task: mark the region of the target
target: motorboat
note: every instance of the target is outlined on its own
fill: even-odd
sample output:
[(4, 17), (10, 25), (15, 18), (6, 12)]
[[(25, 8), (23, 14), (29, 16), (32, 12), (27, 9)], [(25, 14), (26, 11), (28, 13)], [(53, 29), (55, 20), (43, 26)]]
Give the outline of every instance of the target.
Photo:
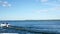
[(11, 25), (7, 23), (2, 23), (1, 25), (0, 23), (0, 27), (9, 27)]

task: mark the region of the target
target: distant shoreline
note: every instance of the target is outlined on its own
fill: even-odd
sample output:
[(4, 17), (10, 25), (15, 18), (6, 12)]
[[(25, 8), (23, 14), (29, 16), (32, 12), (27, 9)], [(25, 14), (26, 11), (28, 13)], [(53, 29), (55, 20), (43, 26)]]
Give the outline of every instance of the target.
[(60, 19), (56, 19), (54, 20), (0, 20), (1, 21), (60, 21)]

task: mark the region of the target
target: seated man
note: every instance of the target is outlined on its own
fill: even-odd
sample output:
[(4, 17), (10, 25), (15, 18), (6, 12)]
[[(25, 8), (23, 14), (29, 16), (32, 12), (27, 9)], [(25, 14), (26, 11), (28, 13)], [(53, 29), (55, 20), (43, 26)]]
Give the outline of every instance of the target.
[(7, 23), (6, 22), (6, 27), (9, 27), (11, 25)]

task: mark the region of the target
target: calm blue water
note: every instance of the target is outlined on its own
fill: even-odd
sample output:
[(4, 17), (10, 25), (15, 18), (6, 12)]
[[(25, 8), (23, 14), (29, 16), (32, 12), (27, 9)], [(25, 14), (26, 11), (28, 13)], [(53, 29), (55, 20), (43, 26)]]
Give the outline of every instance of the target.
[(32, 32), (25, 31), (13, 29), (8, 29), (0, 28), (0, 32), (12, 33), (10, 32), (14, 33), (27, 34), (45, 34), (43, 33), (35, 33), (35, 31), (45, 32), (50, 33), (52, 32), (58, 34), (56, 33), (60, 33), (60, 20), (42, 20), (38, 21), (40, 20), (37, 20), (33, 21), (0, 21), (0, 23), (1, 23), (5, 22), (3, 23), (7, 22), (12, 25), (14, 26), (18, 26), (14, 28), (21, 27), (23, 27), (27, 29), (28, 30), (32, 30)]

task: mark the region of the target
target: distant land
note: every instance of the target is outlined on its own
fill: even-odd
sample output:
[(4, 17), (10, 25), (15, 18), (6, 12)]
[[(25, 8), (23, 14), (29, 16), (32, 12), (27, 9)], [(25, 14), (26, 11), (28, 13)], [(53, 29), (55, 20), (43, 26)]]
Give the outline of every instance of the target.
[(60, 21), (60, 19), (54, 19), (50, 20), (0, 20), (1, 21), (25, 21), (23, 22), (28, 21)]

